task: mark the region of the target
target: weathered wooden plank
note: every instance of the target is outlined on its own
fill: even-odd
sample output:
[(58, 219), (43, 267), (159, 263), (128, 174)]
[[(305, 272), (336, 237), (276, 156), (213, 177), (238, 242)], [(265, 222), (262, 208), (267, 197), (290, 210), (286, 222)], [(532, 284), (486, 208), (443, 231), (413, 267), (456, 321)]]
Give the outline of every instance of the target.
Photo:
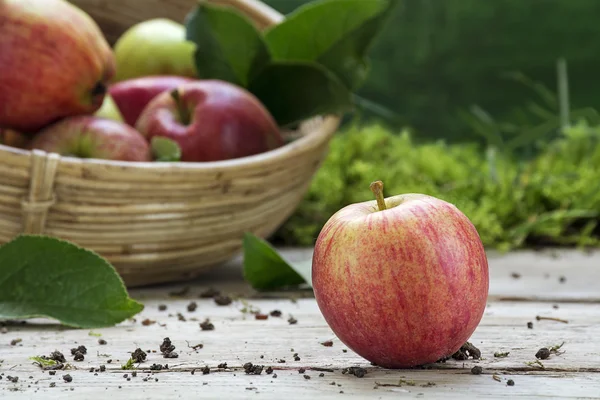
[[(483, 360), (450, 361), (433, 365), (431, 370), (411, 370), (391, 371), (374, 367), (341, 344), (329, 329), (312, 299), (238, 301), (226, 306), (217, 306), (213, 300), (196, 299), (197, 309), (191, 313), (187, 309), (190, 299), (146, 300), (146, 308), (136, 321), (129, 321), (117, 327), (97, 330), (109, 344), (99, 346), (97, 337), (87, 335), (89, 331), (60, 329), (53, 325), (9, 326), (8, 333), (0, 335), (1, 374), (20, 376), (17, 385), (0, 379), (2, 396), (19, 394), (26, 396), (43, 393), (45, 399), (64, 395), (62, 388), (73, 386), (80, 395), (96, 390), (119, 399), (144, 398), (170, 398), (173, 394), (205, 399), (225, 395), (229, 398), (255, 398), (280, 399), (289, 396), (299, 399), (330, 395), (345, 389), (350, 394), (381, 398), (402, 395), (415, 396), (419, 394), (460, 396), (479, 394), (485, 397), (529, 396), (592, 397), (600, 394), (600, 330), (600, 313), (596, 304), (561, 303), (556, 310), (547, 302), (491, 301), (472, 341), (482, 352)], [(140, 367), (148, 368), (154, 363), (169, 364), (169, 372), (158, 374), (159, 382), (143, 382), (144, 372), (128, 383), (120, 369), (136, 347), (154, 351)], [(70, 386), (61, 382), (62, 371), (52, 378), (31, 363), (27, 357), (46, 354), (58, 348), (78, 371), (70, 371), (75, 380)], [(540, 347), (563, 343), (560, 354), (543, 361), (544, 369), (527, 365)], [(247, 362), (273, 367), (278, 376), (277, 380), (264, 376), (247, 376), (240, 368)], [(169, 336), (179, 353), (178, 359), (163, 359), (157, 349), (165, 336)], [(276, 309), (282, 311), (283, 317), (257, 321), (252, 314), (241, 312), (244, 307), (268, 313)], [(409, 386), (373, 388), (375, 382), (396, 383), (402, 378), (416, 381), (418, 385), (434, 382), (432, 387)], [(365, 367), (369, 372), (363, 379), (341, 374), (342, 369), (351, 366)], [(85, 361), (75, 362), (68, 349), (81, 344), (88, 348)], [(498, 383), (490, 377), (507, 373), (516, 381), (515, 387), (507, 387), (505, 379)], [(202, 331), (198, 323), (208, 317), (216, 328), (211, 331)], [(535, 319), (536, 314), (567, 319), (568, 323)], [(484, 376), (472, 376), (469, 369), (476, 365), (483, 366)], [(85, 371), (105, 365), (108, 371), (97, 376)], [(234, 371), (216, 372), (217, 365), (225, 361)], [(310, 367), (333, 369), (321, 378)], [(495, 358), (493, 353), (511, 351), (507, 358)], [(202, 375), (200, 369), (207, 365), (213, 370), (209, 375)], [(311, 379), (307, 380), (297, 371), (305, 367)], [(329, 386), (330, 380), (342, 383), (342, 388)], [(298, 323), (291, 325), (286, 320), (292, 314)], [(146, 318), (157, 322), (146, 326), (141, 323)], [(334, 346), (326, 347), (320, 343), (331, 339)], [(203, 348), (195, 350), (187, 347), (203, 343)], [(159, 304), (167, 304), (167, 310), (159, 312)], [(9, 345), (14, 339), (23, 339), (16, 346)], [(180, 321), (176, 313), (181, 313), (187, 321)], [(57, 388), (49, 388), (49, 382), (56, 382)], [(534, 323), (533, 329), (526, 328), (529, 321)], [(117, 385), (132, 389), (119, 391)], [(298, 353), (299, 360), (294, 360), (293, 353)], [(20, 392), (10, 392), (15, 386)], [(196, 368), (195, 376), (189, 372)]]
[[(600, 289), (597, 284), (600, 280), (600, 251), (586, 252), (575, 250), (555, 250), (542, 252), (524, 251), (501, 254), (492, 251), (488, 253), (490, 276), (490, 298), (496, 299), (555, 301), (600, 302)], [(191, 283), (163, 286), (163, 291), (177, 290), (187, 285), (205, 287), (212, 285), (247, 296), (266, 296), (253, 291), (243, 280), (242, 274), (241, 257), (236, 258), (208, 272), (199, 279)], [(284, 257), (292, 261), (310, 259), (313, 249), (284, 249), (280, 251)], [(133, 293), (140, 296), (155, 296), (156, 288), (149, 289), (136, 289)], [(289, 296), (291, 293), (270, 293), (269, 296)], [(308, 296), (308, 292), (291, 292), (297, 296)]]
[[(33, 387), (14, 392), (7, 389), (0, 391), (3, 400), (30, 399), (61, 400), (65, 398), (90, 399), (140, 400), (145, 399), (224, 399), (228, 400), (241, 399), (279, 400), (286, 399), (392, 399), (404, 398), (429, 399), (511, 399), (515, 398), (536, 399), (599, 399), (600, 380), (596, 374), (587, 373), (559, 375), (554, 373), (525, 375), (500, 375), (501, 382), (497, 382), (488, 374), (476, 376), (469, 373), (458, 374), (447, 371), (411, 371), (388, 374), (382, 371), (374, 372), (360, 379), (353, 376), (325, 372), (325, 377), (319, 377), (317, 372), (307, 372), (311, 379), (306, 379), (295, 371), (278, 371), (276, 379), (267, 375), (256, 376), (230, 373), (212, 373), (208, 375), (184, 373), (158, 373), (154, 375), (142, 373), (128, 381), (119, 373), (107, 374), (91, 378), (89, 373), (81, 371), (70, 372), (74, 382), (64, 383), (61, 374), (24, 380)], [(400, 386), (377, 386), (377, 384), (398, 384), (401, 378), (407, 381)], [(514, 386), (507, 386), (507, 379), (514, 379)], [(53, 382), (57, 385), (53, 389), (48, 386)], [(149, 381), (144, 382), (143, 378), (150, 377)], [(22, 385), (5, 385), (9, 387)]]

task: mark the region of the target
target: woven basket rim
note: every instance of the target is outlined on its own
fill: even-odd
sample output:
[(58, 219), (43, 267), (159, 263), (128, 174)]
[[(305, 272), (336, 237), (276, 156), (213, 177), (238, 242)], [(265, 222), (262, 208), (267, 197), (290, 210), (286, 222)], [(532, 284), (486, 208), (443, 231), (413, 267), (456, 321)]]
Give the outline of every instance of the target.
[[(122, 161), (64, 156), (60, 156), (61, 164), (84, 166), (102, 166), (122, 168), (133, 170), (171, 170), (175, 169), (184, 170), (208, 170), (212, 171), (219, 170), (230, 170), (283, 160), (292, 156), (323, 145), (335, 132), (340, 123), (341, 117), (334, 115), (328, 115), (323, 117), (317, 126), (304, 135), (275, 149), (249, 156), (218, 161), (196, 162), (158, 162), (154, 161), (146, 162)], [(41, 150), (28, 150), (0, 144), (0, 159), (2, 152), (8, 152), (26, 157), (31, 157), (32, 152), (45, 153)]]

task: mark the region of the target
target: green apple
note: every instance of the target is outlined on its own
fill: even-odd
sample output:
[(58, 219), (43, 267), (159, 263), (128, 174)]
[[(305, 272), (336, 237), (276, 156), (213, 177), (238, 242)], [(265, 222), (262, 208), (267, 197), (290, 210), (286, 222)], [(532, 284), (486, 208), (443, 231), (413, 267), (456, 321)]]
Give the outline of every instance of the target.
[(122, 122), (124, 121), (123, 117), (116, 104), (110, 94), (106, 94), (102, 105), (98, 111), (94, 114), (96, 117), (100, 117)]
[(117, 70), (114, 81), (118, 81), (145, 76), (156, 75), (174, 75), (194, 78), (198, 77), (194, 62), (194, 52), (196, 47), (194, 43), (185, 39), (185, 27), (181, 24), (165, 18), (155, 18), (134, 25), (122, 34), (115, 44), (114, 49), (116, 60)]

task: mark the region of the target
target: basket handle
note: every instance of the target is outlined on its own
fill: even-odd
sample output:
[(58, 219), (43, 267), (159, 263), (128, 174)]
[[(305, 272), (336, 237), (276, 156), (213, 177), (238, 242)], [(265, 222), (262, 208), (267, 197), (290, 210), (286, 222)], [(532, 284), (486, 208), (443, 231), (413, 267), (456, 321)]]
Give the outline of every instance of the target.
[(203, 0), (209, 3), (231, 7), (236, 9), (244, 14), (255, 22), (260, 30), (282, 22), (286, 17), (270, 6), (258, 0)]

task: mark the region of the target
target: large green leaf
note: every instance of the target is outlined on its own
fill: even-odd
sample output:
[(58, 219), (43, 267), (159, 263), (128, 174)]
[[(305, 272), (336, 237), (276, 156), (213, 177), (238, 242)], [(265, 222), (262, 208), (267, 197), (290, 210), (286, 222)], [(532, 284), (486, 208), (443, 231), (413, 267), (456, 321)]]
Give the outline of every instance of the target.
[(295, 62), (281, 61), (268, 64), (251, 82), (248, 89), (265, 105), (280, 126), (286, 126), (317, 115), (332, 113), (336, 114), (351, 110), (354, 106), (351, 92), (343, 85), (335, 75), (321, 65), (310, 62)]
[(246, 280), (254, 288), (258, 290), (273, 290), (298, 285), (305, 283), (312, 286), (311, 275), (312, 261), (308, 260), (300, 263), (289, 263), (266, 241), (250, 233), (246, 233), (243, 240), (244, 260), (244, 276)]
[(186, 29), (186, 38), (196, 44), (195, 63), (200, 77), (204, 79), (219, 79), (246, 87), (249, 81), (270, 59), (269, 53), (261, 35), (250, 21), (233, 9), (211, 5), (201, 2), (187, 15), (185, 23)]
[(95, 253), (63, 240), (45, 236), (29, 235), (22, 235), (0, 247), (0, 319), (15, 319), (39, 317), (47, 317), (55, 319), (68, 326), (84, 328), (92, 328), (112, 326), (142, 311), (143, 305), (129, 298), (123, 282), (113, 267), (104, 259)]
[(312, 2), (299, 8), (288, 16), (285, 21), (269, 29), (264, 35), (273, 60), (292, 60), (315, 61), (330, 69), (349, 88), (354, 89), (363, 83), (368, 73), (369, 66), (365, 56), (385, 20), (390, 14), (390, 8), (394, 3), (389, 0), (324, 0)]

